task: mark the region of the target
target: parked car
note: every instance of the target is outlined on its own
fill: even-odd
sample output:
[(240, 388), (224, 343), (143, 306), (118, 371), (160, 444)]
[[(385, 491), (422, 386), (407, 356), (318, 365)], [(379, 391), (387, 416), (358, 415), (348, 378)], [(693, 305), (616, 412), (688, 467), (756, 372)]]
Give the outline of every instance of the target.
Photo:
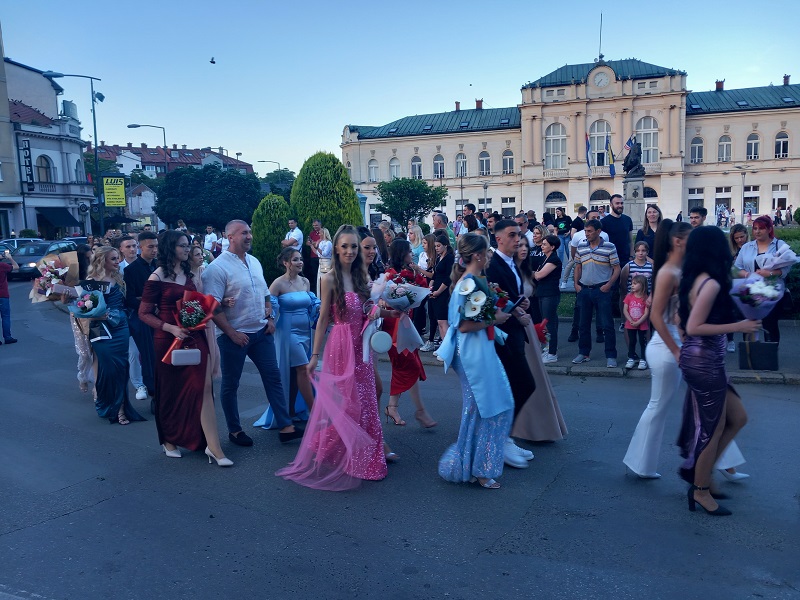
[(40, 242), (45, 240), (39, 238), (7, 238), (9, 239), (0, 240), (0, 243), (10, 246), (12, 250), (26, 244), (33, 242)]
[(12, 252), (16, 248), (8, 244), (1, 242), (0, 243), (0, 256), (2, 256), (6, 250), (10, 252)]
[(67, 237), (63, 238), (63, 241), (70, 241), (76, 244), (76, 245), (87, 244), (88, 238), (84, 236), (70, 236), (72, 237)]
[(27, 278), (31, 279), (41, 276), (37, 266), (38, 262), (44, 257), (50, 254), (55, 254), (77, 250), (76, 244), (72, 242), (63, 240), (53, 241), (43, 241), (29, 243), (18, 247), (12, 252), (13, 259), (19, 264), (19, 269), (11, 271), (8, 275), (9, 280), (20, 278)]

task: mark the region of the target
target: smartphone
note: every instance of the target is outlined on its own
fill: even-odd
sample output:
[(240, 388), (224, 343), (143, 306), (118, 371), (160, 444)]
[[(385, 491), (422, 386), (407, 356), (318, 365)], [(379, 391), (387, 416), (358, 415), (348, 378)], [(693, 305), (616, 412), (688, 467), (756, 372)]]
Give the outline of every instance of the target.
[(505, 307), (501, 310), (506, 313), (510, 313), (521, 304), (525, 297), (525, 296), (520, 295), (516, 301), (512, 303), (512, 302), (507, 303)]

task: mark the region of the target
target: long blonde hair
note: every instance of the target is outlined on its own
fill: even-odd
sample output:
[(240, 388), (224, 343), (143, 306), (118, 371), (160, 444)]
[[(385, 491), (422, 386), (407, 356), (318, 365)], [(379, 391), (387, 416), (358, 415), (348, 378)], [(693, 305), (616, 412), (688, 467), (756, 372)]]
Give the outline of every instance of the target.
[(409, 234), (413, 233), (415, 236), (415, 243), (411, 244), (412, 248), (417, 248), (422, 244), (423, 240), (423, 234), (422, 229), (417, 225), (413, 225), (409, 230)]
[(475, 253), (483, 251), (485, 252), (489, 246), (487, 239), (483, 235), (471, 232), (459, 236), (457, 246), (459, 254), (459, 259), (455, 261), (451, 273), (451, 294), (456, 285), (466, 271), (466, 265), (470, 264)]
[(326, 241), (332, 241), (331, 235), (328, 229), (324, 227), (322, 227), (320, 231), (320, 239)]
[(336, 250), (340, 237), (344, 235), (352, 235), (355, 239), (357, 247), (357, 254), (351, 268), (351, 275), (354, 290), (364, 302), (370, 297), (369, 278), (360, 247), (361, 238), (356, 227), (346, 224), (339, 227), (333, 239), (333, 259), (332, 266), (333, 284), (332, 288), (333, 302), (339, 314), (344, 316), (346, 309), (346, 299), (342, 274), (343, 268)]
[(124, 294), (125, 288), (125, 283), (119, 271), (115, 273), (110, 273), (106, 272), (105, 265), (106, 256), (112, 252), (116, 252), (119, 254), (118, 250), (110, 246), (99, 246), (94, 252), (86, 275), (87, 279), (98, 281), (103, 281), (109, 279), (113, 280), (118, 285), (119, 285)]

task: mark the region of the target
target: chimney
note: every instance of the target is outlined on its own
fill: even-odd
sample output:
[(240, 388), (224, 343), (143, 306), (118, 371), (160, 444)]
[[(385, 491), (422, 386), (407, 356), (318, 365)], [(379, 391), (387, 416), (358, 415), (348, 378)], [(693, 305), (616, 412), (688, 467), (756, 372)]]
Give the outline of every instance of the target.
[(187, 146), (186, 145), (182, 145), (182, 150), (186, 150), (187, 148)]
[(100, 143), (100, 147), (105, 147), (106, 143), (106, 142), (101, 140)]
[(786, 86), (790, 85), (790, 75), (786, 74), (784, 74), (783, 79), (783, 85)]
[(476, 110), (482, 110), (483, 108), (483, 99), (477, 99), (475, 100), (476, 104)]
[(147, 144), (145, 143), (141, 143), (141, 148), (143, 149), (147, 149)]
[(460, 111), (460, 103), (459, 101), (455, 101), (455, 110), (456, 112)]
[(128, 142), (127, 145), (128, 148), (132, 148), (132, 143)]
[(173, 144), (173, 149), (176, 150), (177, 150), (177, 144)]
[(87, 147), (86, 152), (93, 152), (93, 146), (91, 141), (90, 141), (88, 142), (87, 143)]
[(724, 89), (724, 84), (725, 80), (724, 79), (722, 80), (716, 80), (716, 91), (723, 91)]

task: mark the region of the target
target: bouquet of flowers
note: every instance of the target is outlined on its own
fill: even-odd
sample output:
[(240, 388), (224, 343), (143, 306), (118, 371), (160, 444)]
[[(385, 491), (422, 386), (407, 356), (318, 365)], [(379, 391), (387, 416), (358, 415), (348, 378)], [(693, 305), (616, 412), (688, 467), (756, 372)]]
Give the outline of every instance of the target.
[[(206, 325), (220, 305), (218, 301), (212, 296), (186, 290), (182, 299), (176, 302), (175, 318), (181, 327), (190, 331), (199, 331), (205, 329)], [(176, 337), (161, 361), (167, 364), (173, 364), (171, 355), (173, 350), (181, 348), (182, 341)]]
[(33, 280), (33, 288), (29, 296), (33, 303), (42, 301), (56, 299), (55, 292), (57, 292), (56, 286), (64, 287), (64, 277), (69, 270), (69, 266), (64, 265), (58, 259), (42, 263), (39, 267), (41, 276)]
[(95, 318), (104, 317), (108, 311), (106, 305), (103, 295), (98, 291), (82, 291), (76, 301), (68, 306), (68, 310), (77, 318)]
[(387, 284), (381, 297), (387, 305), (397, 310), (405, 311), (419, 307), (423, 300), (430, 294), (430, 290), (427, 286), (427, 282), (422, 275), (417, 275), (409, 269), (403, 269), (399, 272), (390, 268), (385, 273)]
[(785, 284), (779, 277), (765, 278), (755, 273), (741, 282), (733, 286), (730, 293), (737, 306), (746, 319), (753, 320), (759, 320), (766, 317), (783, 296), (785, 289)]
[(464, 318), (472, 321), (494, 323), (497, 309), (502, 310), (509, 302), (509, 295), (497, 285), (489, 282), (485, 288), (473, 278), (467, 277), (460, 281), (457, 288), (457, 293), (467, 297), (462, 309)]

